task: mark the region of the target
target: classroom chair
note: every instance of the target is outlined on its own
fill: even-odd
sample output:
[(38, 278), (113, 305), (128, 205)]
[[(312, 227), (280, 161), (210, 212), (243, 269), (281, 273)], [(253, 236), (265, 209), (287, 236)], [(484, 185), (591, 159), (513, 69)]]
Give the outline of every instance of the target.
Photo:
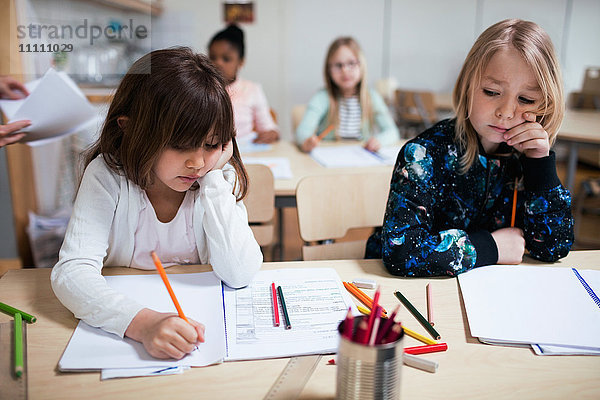
[(263, 250), (263, 255), (267, 248), (272, 248), (275, 241), (275, 226), (274, 222), (275, 206), (274, 179), (272, 172), (268, 166), (259, 164), (249, 164), (245, 166), (249, 179), (249, 186), (248, 193), (244, 201), (248, 214), (248, 220), (251, 228), (258, 243)]
[(294, 136), (296, 131), (296, 130), (302, 119), (306, 110), (306, 105), (302, 104), (297, 105), (293, 106), (292, 111), (291, 117), (292, 119), (292, 132)]
[(359, 228), (373, 228), (382, 225), (386, 206), (392, 171), (391, 167), (389, 171), (319, 175), (306, 177), (300, 180), (297, 187), (296, 196), (300, 235), (305, 243), (302, 250), (304, 260), (342, 259), (364, 259), (366, 241), (371, 229), (362, 240), (341, 241), (347, 234), (349, 230)]
[(596, 221), (600, 219), (600, 178), (590, 178), (582, 181), (575, 200), (574, 221), (574, 235), (576, 248), (581, 249), (600, 249), (600, 237), (584, 236), (581, 232), (581, 227), (585, 217), (587, 225), (594, 222), (589, 219), (589, 215)]
[(434, 96), (432, 92), (422, 91), (410, 91), (399, 89), (395, 90), (395, 108), (396, 122), (400, 130), (402, 138), (412, 138), (437, 121), (437, 114)]

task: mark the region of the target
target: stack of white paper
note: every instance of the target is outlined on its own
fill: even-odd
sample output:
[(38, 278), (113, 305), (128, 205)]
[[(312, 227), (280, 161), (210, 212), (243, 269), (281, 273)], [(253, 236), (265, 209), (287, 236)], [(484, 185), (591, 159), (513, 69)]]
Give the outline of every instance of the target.
[(458, 277), (467, 314), (471, 335), (486, 343), (504, 345), (532, 345), (537, 354), (600, 354), (600, 301), (597, 294), (600, 289), (600, 271), (557, 267), (489, 266), (472, 270)]
[(28, 142), (57, 137), (73, 133), (83, 128), (95, 120), (96, 111), (73, 81), (64, 72), (58, 73), (50, 68), (42, 78), (25, 84), (31, 95), (19, 100), (0, 100), (0, 107), (10, 122), (21, 120), (31, 120), (32, 124), (21, 132), (29, 132), (20, 142)]

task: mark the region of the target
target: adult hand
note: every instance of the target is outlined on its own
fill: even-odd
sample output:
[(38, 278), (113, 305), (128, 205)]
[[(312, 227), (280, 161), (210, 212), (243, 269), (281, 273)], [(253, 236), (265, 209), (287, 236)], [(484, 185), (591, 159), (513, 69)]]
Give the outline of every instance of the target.
[(24, 85), (15, 79), (9, 76), (0, 76), (0, 98), (15, 100), (21, 99), (29, 95), (28, 91)]
[(255, 143), (272, 143), (278, 140), (279, 138), (279, 134), (278, 132), (274, 130), (270, 130), (270, 131), (261, 132), (257, 132), (257, 137), (252, 141)]
[(364, 146), (365, 149), (372, 152), (376, 152), (381, 148), (381, 144), (380, 143), (375, 137), (372, 137), (368, 139)]
[(301, 147), (302, 151), (307, 152), (307, 153), (311, 151), (317, 146), (320, 141), (320, 139), (316, 136), (310, 136), (312, 137), (307, 138)]
[(499, 229), (491, 233), (492, 236), (496, 243), (498, 251), (498, 264), (517, 264), (521, 263), (525, 250), (525, 241), (522, 229), (513, 227)]
[(233, 154), (233, 144), (231, 139), (227, 144), (223, 145), (221, 155), (214, 167), (213, 166), (212, 170), (222, 169), (227, 163), (231, 158)]
[(507, 144), (514, 147), (518, 151), (523, 152), (527, 158), (540, 158), (548, 156), (550, 148), (549, 139), (549, 135), (545, 130), (536, 120), (536, 115), (527, 111), (523, 116), (526, 122), (512, 128), (504, 134), (504, 139), (507, 140)]
[(198, 343), (204, 342), (205, 326), (193, 320), (189, 319), (189, 323), (182, 319), (177, 314), (169, 313), (161, 313), (145, 308), (136, 315), (125, 332), (125, 336), (129, 337), (143, 344), (148, 353), (153, 357), (163, 359), (169, 358), (180, 359), (194, 350)]
[(4, 125), (0, 125), (0, 147), (16, 142), (23, 138), (28, 132), (14, 133), (32, 124), (30, 120), (22, 120), (20, 121), (16, 121), (9, 124)]

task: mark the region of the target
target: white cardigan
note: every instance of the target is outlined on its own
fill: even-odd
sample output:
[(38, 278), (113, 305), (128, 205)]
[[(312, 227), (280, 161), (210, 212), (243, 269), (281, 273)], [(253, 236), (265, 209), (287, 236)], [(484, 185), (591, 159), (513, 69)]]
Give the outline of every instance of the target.
[[(110, 288), (101, 274), (102, 266), (130, 266), (133, 257), (135, 233), (141, 208), (144, 204), (142, 197), (142, 189), (122, 175), (115, 173), (107, 165), (100, 155), (90, 163), (86, 169), (79, 189), (64, 241), (60, 251), (58, 263), (54, 266), (51, 276), (52, 287), (58, 299), (78, 318), (87, 323), (123, 337), (132, 319), (143, 307), (124, 295)], [(216, 275), (229, 286), (236, 288), (247, 286), (262, 264), (262, 254), (248, 224), (246, 207), (232, 195), (235, 174), (233, 168), (227, 164), (224, 170), (211, 171), (198, 180), (200, 187), (194, 193), (193, 227), (201, 264), (211, 264)]]

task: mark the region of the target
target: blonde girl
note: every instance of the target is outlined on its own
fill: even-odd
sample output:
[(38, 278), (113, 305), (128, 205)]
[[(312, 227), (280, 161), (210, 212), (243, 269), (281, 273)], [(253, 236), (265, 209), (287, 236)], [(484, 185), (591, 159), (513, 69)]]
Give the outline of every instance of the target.
[(247, 189), (247, 176), (236, 145), (232, 106), (221, 75), (207, 58), (184, 47), (150, 52), (134, 63), (120, 84), (111, 103), (100, 137), (88, 153), (85, 169), (60, 255), (51, 275), (52, 286), (58, 299), (79, 318), (89, 324), (122, 337), (126, 336), (142, 343), (150, 355), (159, 358), (181, 358), (204, 340), (204, 325), (191, 319), (189, 324), (175, 314), (158, 312), (147, 308), (109, 287), (101, 273), (103, 266), (125, 266), (143, 269), (155, 269), (149, 253), (154, 250), (166, 266), (177, 264), (211, 264), (216, 275), (230, 287), (246, 286), (262, 263), (262, 255), (247, 222), (247, 213), (242, 201)]
[(475, 267), (491, 264), (519, 264), (527, 249), (531, 257), (545, 261), (554, 261), (567, 255), (573, 242), (573, 222), (570, 209), (571, 196), (557, 177), (555, 155), (551, 149), (564, 114), (564, 104), (560, 69), (550, 37), (534, 22), (512, 19), (499, 22), (482, 33), (467, 56), (454, 88), (453, 99), (457, 114), (455, 119), (442, 121), (406, 144), (401, 151), (394, 171), (383, 227), (370, 238), (367, 247), (367, 257), (381, 257), (390, 273), (407, 276), (455, 275)]
[(342, 37), (335, 40), (329, 47), (325, 61), (324, 70), (324, 77), (326, 88), (315, 94), (308, 104), (305, 114), (296, 131), (296, 140), (304, 151), (309, 152), (323, 139), (328, 140), (351, 139), (362, 141), (367, 149), (371, 151), (376, 151), (383, 145), (388, 145), (398, 140), (399, 136), (398, 130), (381, 96), (376, 92), (368, 88), (367, 81), (367, 67), (365, 58), (357, 42), (352, 37)]

